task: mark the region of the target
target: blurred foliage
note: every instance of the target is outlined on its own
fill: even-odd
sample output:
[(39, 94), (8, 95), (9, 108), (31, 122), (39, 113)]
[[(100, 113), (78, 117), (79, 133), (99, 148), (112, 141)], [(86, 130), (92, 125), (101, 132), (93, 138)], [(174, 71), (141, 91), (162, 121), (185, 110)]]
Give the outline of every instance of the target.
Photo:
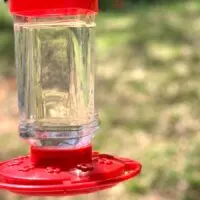
[(13, 63), (14, 65), (14, 48), (13, 50), (14, 43), (12, 27), (11, 18), (7, 11), (7, 5), (0, 2), (0, 56), (1, 64), (0, 73), (7, 76), (12, 76), (14, 72)]
[[(100, 117), (102, 121), (101, 130), (95, 141), (95, 148), (105, 152), (109, 152), (122, 156), (135, 158), (143, 163), (143, 170), (141, 175), (135, 179), (110, 190), (86, 196), (79, 197), (71, 199), (80, 199), (139, 200), (199, 200), (200, 196), (200, 121), (200, 109), (199, 105), (200, 95), (200, 64), (200, 38), (199, 34), (200, 20), (200, 2), (193, 1), (166, 1), (155, 6), (141, 5), (127, 8), (124, 12), (101, 12), (97, 19), (98, 74), (97, 89), (97, 101), (99, 108)], [(1, 75), (13, 74), (13, 37), (10, 18), (5, 7), (0, 7), (0, 71)], [(0, 154), (2, 160), (25, 151), (21, 146), (21, 142), (14, 133), (7, 136), (1, 132), (0, 139), (5, 145)], [(4, 200), (13, 199), (26, 199), (9, 193), (2, 192), (0, 198)], [(45, 198), (29, 198), (36, 200)]]
[(177, 1), (185, 2), (190, 0), (99, 0), (99, 4), (100, 10), (105, 11), (107, 11), (115, 9), (122, 9), (129, 8), (131, 6), (137, 6), (141, 5), (144, 6), (149, 6), (154, 5), (152, 6), (163, 4), (168, 4), (177, 3)]

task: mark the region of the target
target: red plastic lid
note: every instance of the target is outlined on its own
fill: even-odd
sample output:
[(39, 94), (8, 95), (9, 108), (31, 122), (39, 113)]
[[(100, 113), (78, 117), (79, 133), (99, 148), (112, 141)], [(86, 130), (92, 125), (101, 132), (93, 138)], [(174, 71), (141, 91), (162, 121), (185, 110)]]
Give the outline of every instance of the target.
[[(76, 195), (94, 192), (108, 188), (109, 188), (121, 182), (134, 177), (141, 172), (141, 165), (137, 162), (132, 160), (120, 158), (104, 154), (100, 154), (96, 152), (92, 153), (90, 161), (77, 163), (73, 165), (63, 165), (64, 162), (57, 161), (45, 162), (36, 162), (28, 156), (21, 157), (1, 163), (0, 164), (0, 189), (5, 189), (15, 193), (34, 196), (61, 196)], [(89, 153), (83, 154), (84, 151), (90, 152), (90, 146), (83, 149), (75, 150), (77, 154), (82, 154), (87, 160)], [(71, 157), (71, 161), (67, 156), (64, 163), (69, 163), (73, 160), (78, 160), (75, 158)], [(40, 152), (40, 159), (43, 153)], [(71, 152), (68, 154), (75, 155)]]
[(56, 15), (66, 15), (73, 14), (71, 15), (78, 14), (83, 14), (94, 13), (98, 12), (98, 0), (9, 0), (10, 11), (12, 14), (26, 16), (35, 16)]

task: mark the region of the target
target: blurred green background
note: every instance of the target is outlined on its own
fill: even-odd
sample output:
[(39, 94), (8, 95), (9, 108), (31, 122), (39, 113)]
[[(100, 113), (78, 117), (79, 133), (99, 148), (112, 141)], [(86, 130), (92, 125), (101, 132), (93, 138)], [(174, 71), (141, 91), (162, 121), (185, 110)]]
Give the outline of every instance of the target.
[[(102, 0), (100, 5), (101, 11), (97, 19), (97, 50), (98, 68), (97, 73), (98, 77), (97, 100), (101, 122), (101, 129), (94, 142), (95, 148), (105, 152), (136, 159), (143, 163), (143, 170), (140, 176), (133, 180), (119, 185), (112, 189), (97, 193), (78, 197), (61, 198), (59, 199), (87, 200), (200, 200), (200, 194), (200, 105), (200, 2), (193, 0), (184, 1), (170, 0), (156, 0), (152, 1), (144, 0), (116, 0), (110, 1)], [(0, 159), (4, 160), (28, 151), (28, 146), (19, 139), (17, 133), (17, 111), (13, 38), (13, 34), (11, 18), (8, 13), (6, 5), (0, 2), (0, 120), (0, 142), (1, 148)], [(20, 200), (24, 199), (39, 200), (44, 199), (51, 200), (56, 198), (33, 198), (21, 197), (1, 190), (0, 200)]]

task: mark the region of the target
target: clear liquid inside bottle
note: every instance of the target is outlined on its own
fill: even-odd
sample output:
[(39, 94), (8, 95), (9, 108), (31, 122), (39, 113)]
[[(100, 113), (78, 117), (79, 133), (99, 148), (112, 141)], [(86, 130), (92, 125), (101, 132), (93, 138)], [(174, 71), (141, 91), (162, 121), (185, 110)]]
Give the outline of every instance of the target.
[(98, 122), (95, 111), (94, 98), (94, 83), (95, 79), (94, 58), (94, 29), (95, 25), (92, 20), (88, 21), (71, 17), (73, 18), (54, 18), (54, 20), (30, 19), (24, 18), (16, 21), (14, 25), (17, 73), (18, 95), (18, 99), (20, 118), (19, 128), (20, 136), (28, 141), (33, 145), (45, 147), (76, 148), (90, 144), (93, 134), (98, 127)]

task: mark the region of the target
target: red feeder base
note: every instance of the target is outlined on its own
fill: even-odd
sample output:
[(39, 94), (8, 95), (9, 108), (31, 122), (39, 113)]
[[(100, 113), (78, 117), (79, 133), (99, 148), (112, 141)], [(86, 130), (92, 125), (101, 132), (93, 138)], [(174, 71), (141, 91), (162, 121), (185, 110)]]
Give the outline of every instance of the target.
[[(36, 196), (62, 196), (77, 195), (94, 192), (112, 187), (117, 184), (134, 177), (141, 172), (141, 165), (137, 162), (132, 160), (120, 158), (104, 154), (100, 154), (94, 151), (91, 156), (91, 160), (86, 162), (77, 163), (73, 166), (67, 165), (70, 163), (70, 159), (62, 163), (58, 162), (53, 159), (49, 163), (46, 159), (46, 164), (41, 162), (35, 162), (34, 156), (27, 156), (16, 158), (12, 160), (0, 163), (0, 188), (5, 189), (18, 194)], [(91, 146), (84, 149), (89, 152)], [(79, 149), (77, 153), (83, 152), (83, 149)], [(86, 157), (90, 154), (85, 153)], [(71, 160), (76, 160), (75, 157)], [(50, 153), (53, 150), (49, 150)]]

